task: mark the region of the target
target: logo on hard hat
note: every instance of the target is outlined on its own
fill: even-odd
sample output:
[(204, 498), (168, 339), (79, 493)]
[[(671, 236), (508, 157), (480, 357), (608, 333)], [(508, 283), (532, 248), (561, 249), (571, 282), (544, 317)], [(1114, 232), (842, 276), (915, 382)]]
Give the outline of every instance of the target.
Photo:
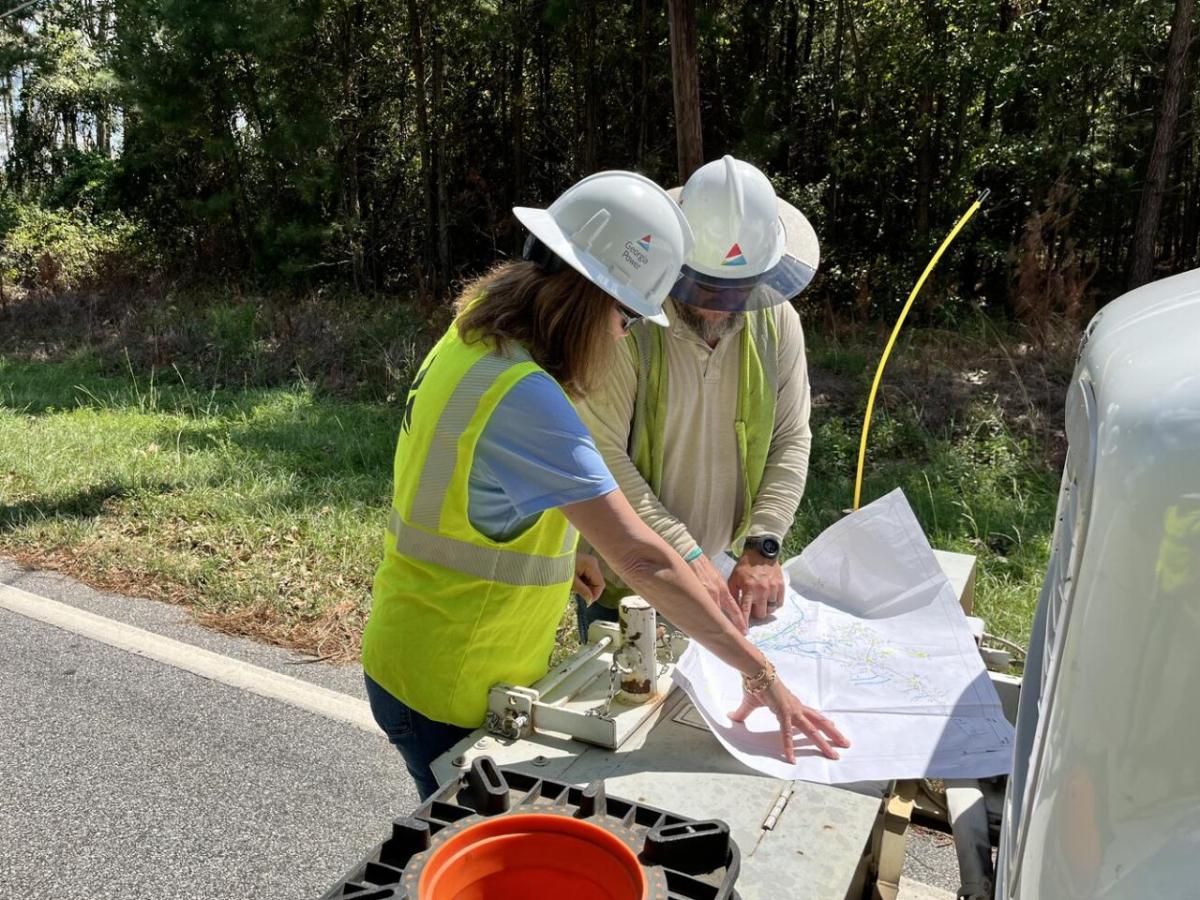
[(747, 261), (738, 243), (734, 243), (729, 250), (721, 264), (723, 266), (742, 266), (747, 265)]
[(639, 269), (649, 261), (648, 253), (651, 248), (651, 235), (647, 234), (636, 241), (626, 241), (622, 258), (635, 270)]

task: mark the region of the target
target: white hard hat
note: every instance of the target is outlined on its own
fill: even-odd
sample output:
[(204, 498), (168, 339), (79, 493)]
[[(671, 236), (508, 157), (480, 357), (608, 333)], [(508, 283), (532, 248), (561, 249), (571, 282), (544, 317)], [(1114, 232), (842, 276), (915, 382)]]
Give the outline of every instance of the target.
[(640, 174), (623, 171), (607, 171), (594, 174), (573, 185), (546, 210), (522, 207), (513, 208), (514, 214), (536, 239), (566, 263), (616, 299), (623, 306), (660, 326), (670, 324), (662, 307), (694, 242), (692, 232), (678, 205), (661, 187)]
[(758, 309), (781, 303), (799, 294), (811, 280), (819, 264), (819, 244), (815, 231), (800, 211), (777, 197), (767, 177), (756, 167), (727, 155), (696, 170), (683, 187), (671, 190), (671, 196), (676, 197), (695, 235), (695, 245), (670, 293), (678, 301), (704, 308), (728, 311)]

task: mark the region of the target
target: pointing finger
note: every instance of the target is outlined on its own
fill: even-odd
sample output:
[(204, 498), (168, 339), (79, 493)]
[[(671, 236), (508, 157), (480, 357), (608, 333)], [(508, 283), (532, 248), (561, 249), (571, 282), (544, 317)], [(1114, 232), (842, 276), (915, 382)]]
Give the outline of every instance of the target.
[(740, 606), (730, 596), (728, 605), (726, 609), (728, 617), (742, 635), (748, 631), (748, 623)]

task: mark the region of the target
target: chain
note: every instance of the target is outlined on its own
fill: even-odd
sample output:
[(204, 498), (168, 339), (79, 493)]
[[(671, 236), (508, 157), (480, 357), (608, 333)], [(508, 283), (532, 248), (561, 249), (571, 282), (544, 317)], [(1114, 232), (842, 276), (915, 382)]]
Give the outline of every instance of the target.
[[(609, 685), (607, 695), (604, 701), (597, 706), (587, 711), (584, 715), (591, 716), (607, 716), (618, 691), (620, 670), (618, 659), (619, 650), (613, 652), (611, 664), (609, 668)], [(661, 676), (666, 673), (670, 665), (676, 661), (671, 638), (671, 632), (664, 626), (660, 625), (657, 629), (656, 638), (656, 656), (666, 655), (665, 661), (659, 659), (660, 665), (657, 673)]]
[[(666, 674), (668, 667), (676, 661), (673, 649), (671, 637), (671, 633), (666, 626), (660, 624), (657, 628), (656, 645), (656, 654), (660, 659), (659, 676)], [(665, 661), (660, 658), (665, 654)]]
[(585, 712), (589, 716), (607, 716), (617, 692), (619, 683), (619, 669), (616, 650), (612, 655), (612, 662), (609, 669), (609, 686), (606, 699), (598, 706)]

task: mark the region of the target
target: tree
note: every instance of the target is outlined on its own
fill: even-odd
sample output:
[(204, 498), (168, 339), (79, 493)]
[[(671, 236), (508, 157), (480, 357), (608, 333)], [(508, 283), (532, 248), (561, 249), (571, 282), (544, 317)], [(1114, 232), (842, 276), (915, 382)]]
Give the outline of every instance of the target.
[(1153, 276), (1156, 240), (1162, 203), (1170, 161), (1173, 155), (1175, 138), (1186, 73), (1188, 51), (1192, 40), (1194, 0), (1176, 0), (1169, 39), (1163, 91), (1153, 146), (1151, 150), (1134, 233), (1132, 262), (1129, 283), (1131, 289), (1150, 281)]
[(669, 0), (670, 47), (677, 146), (679, 184), (683, 183), (703, 163), (696, 29), (695, 0)]
[(1200, 264), (1200, 135), (1196, 80), (1187, 76), (1192, 0), (1102, 4), (965, 0), (872, 3), (861, 0), (611, 0), (204, 0), (57, 0), (28, 7), (0, 23), (0, 107), (4, 194), (50, 206), (109, 207), (147, 223), (161, 253), (182, 273), (302, 288), (327, 283), (362, 291), (388, 290), (437, 302), (486, 266), (517, 251), (525, 235), (511, 214), (512, 205), (547, 205), (574, 180), (598, 168), (635, 168), (664, 185), (678, 184), (706, 159), (729, 153), (758, 165), (815, 224), (824, 246), (822, 271), (804, 299), (868, 315), (891, 316), (937, 237), (983, 187), (994, 198), (945, 264), (922, 312), (928, 319), (953, 314), (956, 299), (1030, 321), (1030, 284), (1084, 284), (1088, 296), (1037, 311), (1038, 321), (1117, 296), (1136, 266)]

